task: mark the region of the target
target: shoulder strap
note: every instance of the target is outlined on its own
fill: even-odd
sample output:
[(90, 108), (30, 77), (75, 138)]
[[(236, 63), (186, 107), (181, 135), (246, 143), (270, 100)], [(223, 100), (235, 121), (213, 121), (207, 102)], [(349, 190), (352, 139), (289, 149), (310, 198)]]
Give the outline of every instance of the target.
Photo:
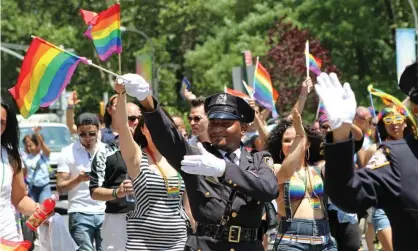
[(228, 199), (221, 221), (213, 237), (214, 239), (219, 240), (221, 237), (225, 228), (225, 226), (228, 220), (229, 220), (229, 216), (232, 209), (232, 205), (235, 198), (237, 194), (237, 192), (235, 189), (231, 189), (231, 192)]

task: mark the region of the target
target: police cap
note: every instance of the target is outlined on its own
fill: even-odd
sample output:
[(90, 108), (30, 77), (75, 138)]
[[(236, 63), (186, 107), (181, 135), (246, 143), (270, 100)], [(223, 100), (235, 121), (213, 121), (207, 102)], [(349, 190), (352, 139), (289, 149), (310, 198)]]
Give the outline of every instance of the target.
[(416, 62), (406, 67), (406, 68), (402, 74), (400, 79), (399, 86), (402, 91), (411, 98), (409, 99), (416, 104), (418, 104), (418, 62)]
[(227, 93), (219, 93), (206, 98), (204, 107), (208, 117), (208, 119), (217, 119), (234, 120), (238, 120), (242, 122), (249, 123), (253, 122), (255, 112), (248, 103), (241, 98), (231, 95)]

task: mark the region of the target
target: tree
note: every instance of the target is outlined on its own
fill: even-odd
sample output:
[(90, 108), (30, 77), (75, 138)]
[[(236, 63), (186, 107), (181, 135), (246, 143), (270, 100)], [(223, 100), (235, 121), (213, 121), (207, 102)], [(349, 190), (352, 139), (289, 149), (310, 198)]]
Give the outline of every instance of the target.
[[(276, 107), (281, 114), (289, 112), (292, 107), (296, 102), (300, 91), (301, 84), (306, 77), (305, 46), (306, 41), (309, 39), (310, 53), (322, 61), (322, 71), (327, 72), (338, 72), (336, 66), (332, 64), (332, 61), (328, 51), (321, 46), (320, 42), (311, 37), (307, 29), (299, 29), (292, 24), (283, 17), (268, 31), (269, 37), (268, 43), (270, 48), (265, 58), (266, 63), (264, 63), (270, 73), (274, 86), (281, 94)], [(306, 105), (305, 114), (307, 113), (310, 120), (316, 112), (318, 100), (315, 98), (309, 100)], [(310, 76), (314, 81), (316, 78), (315, 73), (310, 72)], [(315, 97), (316, 95), (311, 95)]]

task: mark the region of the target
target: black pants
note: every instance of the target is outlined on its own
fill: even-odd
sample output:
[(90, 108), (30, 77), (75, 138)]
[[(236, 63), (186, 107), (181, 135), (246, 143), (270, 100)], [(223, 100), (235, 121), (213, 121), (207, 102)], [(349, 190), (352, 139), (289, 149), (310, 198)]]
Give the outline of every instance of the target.
[(333, 210), (328, 211), (329, 220), (331, 235), (336, 239), (338, 246), (338, 251), (358, 251), (361, 243), (360, 238), (360, 231), (358, 222), (354, 224), (348, 223), (338, 223), (337, 211)]

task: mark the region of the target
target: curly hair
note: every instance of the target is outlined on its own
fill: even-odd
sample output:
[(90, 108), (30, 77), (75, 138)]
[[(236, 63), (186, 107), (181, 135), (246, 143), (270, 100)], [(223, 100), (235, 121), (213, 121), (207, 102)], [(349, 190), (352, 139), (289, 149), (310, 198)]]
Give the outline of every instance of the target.
[[(287, 118), (281, 120), (278, 124), (270, 133), (266, 143), (266, 150), (270, 152), (275, 163), (281, 164), (285, 157), (282, 151), (282, 142), (283, 136), (287, 129), (292, 128), (292, 120)], [(306, 161), (310, 164), (317, 162), (324, 159), (323, 152), (323, 145), (324, 135), (320, 132), (316, 131), (313, 127), (309, 125), (303, 124), (304, 129), (310, 144), (309, 149), (309, 157)]]

